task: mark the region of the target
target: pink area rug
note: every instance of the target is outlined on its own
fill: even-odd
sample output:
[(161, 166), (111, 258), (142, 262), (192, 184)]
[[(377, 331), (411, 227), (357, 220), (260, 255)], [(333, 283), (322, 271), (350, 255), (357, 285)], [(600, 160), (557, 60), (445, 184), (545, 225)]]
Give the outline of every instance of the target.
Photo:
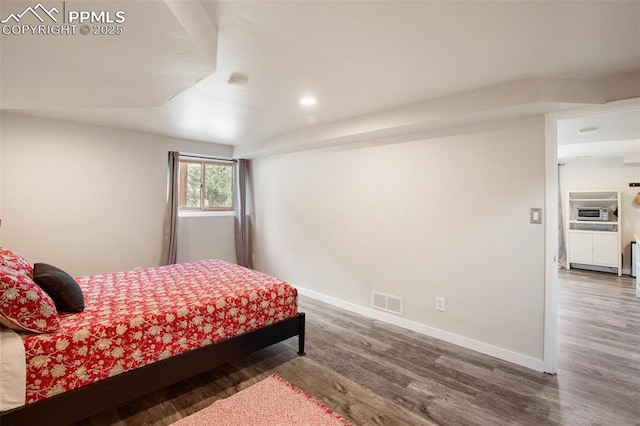
[(352, 425), (348, 421), (328, 408), (324, 404), (280, 377), (274, 374), (264, 380), (226, 399), (217, 401), (208, 407), (177, 422), (173, 423), (173, 426), (235, 425), (240, 426), (319, 426)]

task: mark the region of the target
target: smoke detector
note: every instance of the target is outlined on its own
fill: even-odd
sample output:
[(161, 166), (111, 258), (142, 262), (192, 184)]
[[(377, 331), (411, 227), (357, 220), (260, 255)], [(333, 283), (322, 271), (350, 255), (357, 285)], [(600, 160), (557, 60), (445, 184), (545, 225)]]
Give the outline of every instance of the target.
[(248, 78), (246, 75), (242, 74), (234, 73), (229, 77), (228, 82), (229, 86), (233, 88), (240, 89), (245, 88), (248, 83)]

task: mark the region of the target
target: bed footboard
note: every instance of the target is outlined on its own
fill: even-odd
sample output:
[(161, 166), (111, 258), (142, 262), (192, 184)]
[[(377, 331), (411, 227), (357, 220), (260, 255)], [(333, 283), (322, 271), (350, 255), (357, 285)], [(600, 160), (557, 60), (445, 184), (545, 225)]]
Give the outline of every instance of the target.
[(53, 425), (63, 425), (78, 421), (104, 410), (111, 408), (172, 384), (205, 372), (230, 361), (244, 356), (292, 337), (298, 336), (299, 342), (298, 355), (304, 355), (305, 326), (305, 314), (300, 312), (296, 316), (251, 332), (169, 358), (111, 377), (107, 379), (11, 410), (0, 413), (0, 422), (1, 426), (42, 424)]

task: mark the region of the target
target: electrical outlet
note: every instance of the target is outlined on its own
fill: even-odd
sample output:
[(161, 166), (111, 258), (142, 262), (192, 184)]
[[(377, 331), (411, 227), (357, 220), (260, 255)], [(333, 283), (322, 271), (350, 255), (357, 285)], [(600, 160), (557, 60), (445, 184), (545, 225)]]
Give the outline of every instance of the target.
[(446, 309), (445, 300), (445, 298), (440, 296), (436, 296), (436, 310), (439, 311), (443, 311), (443, 313)]

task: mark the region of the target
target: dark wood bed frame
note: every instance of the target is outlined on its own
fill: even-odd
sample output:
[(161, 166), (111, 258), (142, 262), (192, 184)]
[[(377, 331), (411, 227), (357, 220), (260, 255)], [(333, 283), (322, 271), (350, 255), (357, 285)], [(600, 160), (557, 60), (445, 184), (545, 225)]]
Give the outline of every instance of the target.
[(205, 372), (225, 363), (298, 335), (298, 355), (304, 355), (305, 332), (305, 314), (300, 312), (296, 316), (251, 332), (181, 354), (72, 390), (17, 408), (0, 413), (0, 426), (17, 425), (63, 425), (76, 422), (99, 412), (116, 406), (172, 384)]

